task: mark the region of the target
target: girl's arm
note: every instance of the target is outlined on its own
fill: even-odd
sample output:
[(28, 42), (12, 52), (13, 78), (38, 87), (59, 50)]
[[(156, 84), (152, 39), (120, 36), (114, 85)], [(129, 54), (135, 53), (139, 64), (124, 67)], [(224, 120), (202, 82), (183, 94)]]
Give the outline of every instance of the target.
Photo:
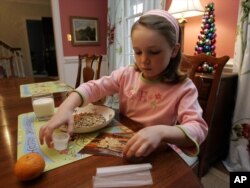
[(41, 144), (43, 145), (45, 141), (48, 146), (51, 147), (52, 138), (52, 134), (55, 129), (63, 125), (67, 125), (68, 127), (68, 133), (71, 134), (73, 130), (73, 123), (74, 125), (73, 116), (73, 112), (76, 107), (82, 104), (84, 99), (80, 96), (78, 92), (72, 92), (64, 101), (59, 107), (58, 110), (50, 120), (44, 125), (40, 128), (39, 135), (39, 139)]
[(164, 142), (173, 144), (184, 147), (195, 147), (195, 146), (194, 142), (187, 137), (181, 129), (175, 126), (161, 125), (156, 125), (144, 128), (136, 133), (128, 142), (123, 152), (125, 157), (130, 158), (134, 156), (139, 157), (147, 156), (148, 155), (152, 152), (159, 146), (161, 142)]

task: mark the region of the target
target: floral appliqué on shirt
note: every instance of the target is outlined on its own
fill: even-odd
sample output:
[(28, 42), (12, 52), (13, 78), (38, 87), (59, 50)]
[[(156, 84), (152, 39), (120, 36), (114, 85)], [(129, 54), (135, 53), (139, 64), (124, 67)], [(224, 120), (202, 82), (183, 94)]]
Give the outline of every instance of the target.
[(162, 98), (162, 96), (160, 92), (152, 90), (138, 89), (134, 87), (130, 87), (132, 88), (128, 91), (127, 95), (129, 98), (129, 100), (136, 101), (144, 103), (148, 103), (152, 108), (155, 108)]

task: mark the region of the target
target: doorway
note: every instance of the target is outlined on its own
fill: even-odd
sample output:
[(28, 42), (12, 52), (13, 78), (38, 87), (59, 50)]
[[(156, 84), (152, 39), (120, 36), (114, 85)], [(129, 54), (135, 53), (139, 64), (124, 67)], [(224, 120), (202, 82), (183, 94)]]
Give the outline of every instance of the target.
[(34, 77), (45, 77), (47, 76), (58, 77), (56, 54), (56, 53), (54, 41), (54, 36), (52, 18), (50, 17), (43, 17), (42, 20), (26, 20), (26, 24), (28, 36), (30, 52), (32, 67)]

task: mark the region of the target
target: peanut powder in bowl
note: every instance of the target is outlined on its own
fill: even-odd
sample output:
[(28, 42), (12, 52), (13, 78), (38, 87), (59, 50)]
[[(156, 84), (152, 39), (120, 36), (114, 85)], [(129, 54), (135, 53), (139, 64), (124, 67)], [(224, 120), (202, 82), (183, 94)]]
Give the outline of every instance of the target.
[(106, 121), (103, 115), (101, 114), (95, 113), (91, 113), (81, 112), (83, 113), (75, 114), (74, 117), (74, 128), (79, 129), (77, 128), (90, 127), (98, 126), (100, 125), (105, 124)]
[[(74, 114), (73, 113), (74, 119), (74, 128), (73, 132), (76, 133), (86, 133), (95, 131), (105, 127), (106, 126), (111, 122), (114, 117), (115, 113), (113, 109), (103, 106), (101, 106), (90, 104), (84, 107), (78, 108), (77, 108)], [(66, 127), (64, 126), (60, 128), (63, 130), (66, 130)]]

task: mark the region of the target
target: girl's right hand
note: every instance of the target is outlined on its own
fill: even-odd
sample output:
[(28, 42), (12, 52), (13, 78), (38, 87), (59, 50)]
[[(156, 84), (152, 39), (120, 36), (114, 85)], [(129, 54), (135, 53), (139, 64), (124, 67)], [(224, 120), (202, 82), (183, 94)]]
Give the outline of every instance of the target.
[(66, 124), (67, 128), (67, 132), (71, 135), (73, 131), (73, 127), (74, 123), (73, 114), (74, 110), (77, 106), (82, 105), (83, 101), (82, 97), (79, 97), (79, 92), (71, 92), (71, 93), (63, 102), (59, 107), (58, 110), (50, 120), (49, 120), (47, 124), (43, 125), (40, 129), (39, 134), (39, 138), (41, 145), (43, 145), (45, 139), (45, 141), (48, 146), (48, 147), (52, 147), (52, 134), (55, 129), (58, 128), (63, 125), (65, 126)]
[(51, 149), (52, 145), (52, 134), (55, 129), (58, 128), (63, 125), (67, 125), (67, 132), (71, 135), (73, 131), (73, 126), (74, 122), (73, 117), (73, 111), (65, 109), (59, 109), (49, 121), (44, 125), (40, 128), (39, 132), (39, 136), (40, 144), (43, 145), (45, 141), (49, 148), (50, 147)]

